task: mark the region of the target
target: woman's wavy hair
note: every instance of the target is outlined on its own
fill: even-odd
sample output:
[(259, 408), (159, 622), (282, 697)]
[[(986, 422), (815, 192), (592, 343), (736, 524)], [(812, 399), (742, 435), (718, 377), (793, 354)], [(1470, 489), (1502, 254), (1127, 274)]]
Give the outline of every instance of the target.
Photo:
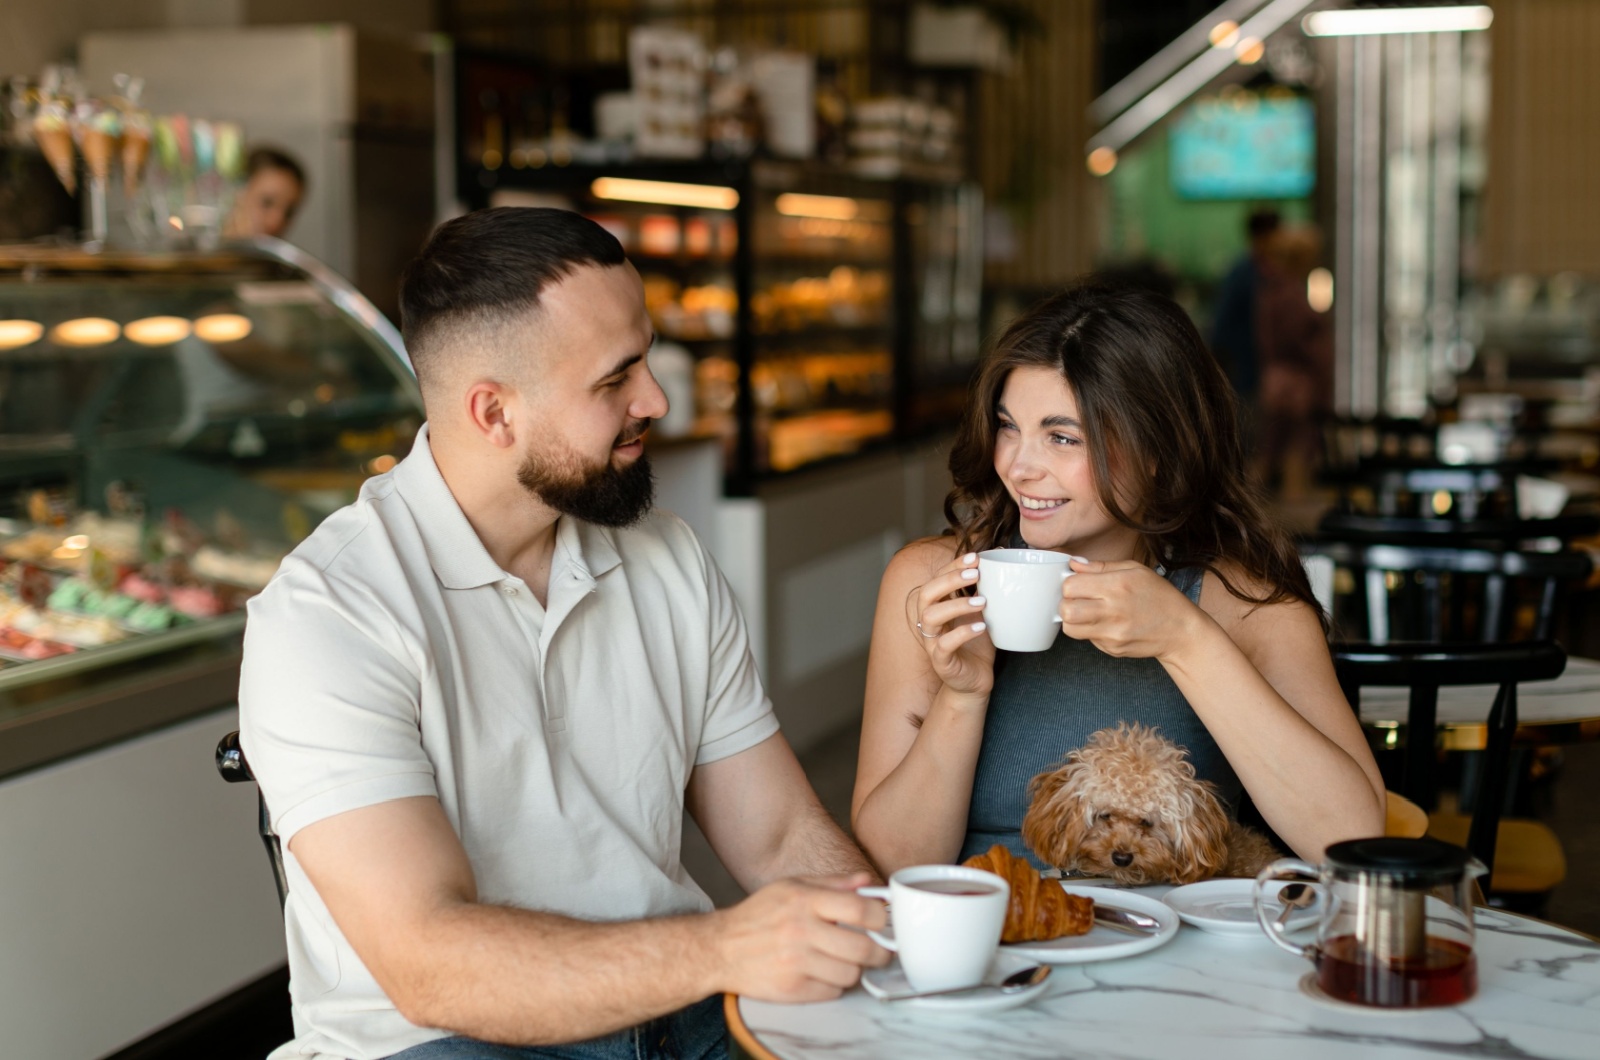
[[(943, 506), (960, 553), (1010, 545), (1019, 525), (1016, 506), (993, 467), (1000, 395), (1012, 370), (1022, 367), (1046, 368), (1059, 373), (1074, 391), (1099, 499), (1112, 518), (1140, 534), (1150, 558), (1172, 569), (1199, 567), (1215, 575), (1234, 597), (1259, 605), (1299, 600), (1321, 614), (1291, 537), (1268, 515), (1263, 494), (1247, 475), (1237, 401), (1228, 380), (1184, 310), (1169, 298), (1139, 289), (1111, 287), (1092, 280), (1067, 289), (1035, 305), (1006, 329), (980, 370), (950, 456), (954, 486)], [(1264, 593), (1253, 596), (1230, 573), (1248, 575)]]

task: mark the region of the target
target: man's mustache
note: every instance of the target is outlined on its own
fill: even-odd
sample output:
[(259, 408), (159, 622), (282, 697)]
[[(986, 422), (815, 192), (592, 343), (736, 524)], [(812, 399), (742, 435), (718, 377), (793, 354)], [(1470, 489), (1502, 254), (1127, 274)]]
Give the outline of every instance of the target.
[(645, 435), (654, 421), (648, 418), (632, 422), (617, 438), (614, 447), (620, 447), (631, 444), (639, 440)]

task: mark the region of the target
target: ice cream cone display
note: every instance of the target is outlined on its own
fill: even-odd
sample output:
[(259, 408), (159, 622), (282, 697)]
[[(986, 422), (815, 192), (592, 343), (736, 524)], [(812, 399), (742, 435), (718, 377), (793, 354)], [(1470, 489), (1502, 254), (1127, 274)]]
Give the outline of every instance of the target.
[(147, 115), (138, 115), (125, 122), (122, 144), (122, 159), (124, 190), (130, 196), (136, 195), (142, 185), (144, 172), (151, 148), (151, 132)]
[(220, 122), (215, 125), (216, 144), (215, 151), (215, 167), (222, 176), (231, 181), (243, 180), (244, 170), (243, 134), (239, 125), (232, 122)]
[(122, 134), (122, 120), (115, 110), (93, 103), (86, 103), (79, 106), (77, 126), (78, 145), (91, 179), (102, 185), (108, 183), (113, 162), (120, 151)]
[(76, 194), (77, 186), (75, 167), (75, 154), (71, 130), (67, 119), (57, 104), (48, 104), (33, 118), (32, 129), (34, 140), (57, 176), (69, 194)]

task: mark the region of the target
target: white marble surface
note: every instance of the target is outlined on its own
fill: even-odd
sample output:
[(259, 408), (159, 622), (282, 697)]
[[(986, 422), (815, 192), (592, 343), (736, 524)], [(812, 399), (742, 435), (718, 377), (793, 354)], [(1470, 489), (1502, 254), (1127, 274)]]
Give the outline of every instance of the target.
[(782, 1060), (985, 1057), (1096, 1060), (1207, 1060), (1437, 1060), (1442, 1057), (1549, 1060), (1596, 1060), (1600, 1055), (1600, 943), (1552, 925), (1484, 908), (1478, 915), (1479, 994), (1464, 1005), (1446, 1009), (1370, 1014), (1310, 999), (1297, 986), (1311, 967), (1261, 938), (1229, 939), (1185, 925), (1172, 943), (1152, 952), (1120, 960), (1055, 968), (1047, 995), (1027, 1007), (987, 1017), (934, 1014), (874, 1001), (858, 988), (837, 1001), (796, 1007), (741, 1000), (742, 1018), (761, 1043)]
[[(1570, 657), (1563, 673), (1553, 680), (1519, 684), (1517, 691), (1518, 722), (1524, 725), (1567, 723), (1600, 718), (1600, 661)], [(1485, 723), (1493, 706), (1498, 687), (1493, 684), (1440, 688), (1438, 703), (1438, 724), (1444, 726)], [(1362, 689), (1360, 714), (1364, 725), (1404, 723), (1408, 715), (1409, 691), (1404, 688), (1372, 687)]]

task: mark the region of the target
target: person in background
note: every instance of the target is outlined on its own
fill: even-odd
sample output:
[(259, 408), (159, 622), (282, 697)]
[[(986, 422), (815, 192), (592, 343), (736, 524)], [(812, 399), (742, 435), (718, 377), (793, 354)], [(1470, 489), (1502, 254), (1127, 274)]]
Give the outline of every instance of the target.
[(1261, 275), (1268, 259), (1273, 235), (1280, 227), (1280, 216), (1273, 209), (1259, 209), (1249, 215), (1246, 226), (1249, 245), (1247, 253), (1232, 266), (1219, 287), (1212, 336), (1212, 350), (1224, 367), (1245, 411), (1253, 409), (1260, 379), (1257, 327), (1257, 296)]
[(225, 230), (228, 237), (245, 238), (257, 236), (284, 238), (306, 193), (307, 183), (304, 169), (296, 159), (281, 149), (259, 145), (248, 153), (246, 164), (246, 181), (237, 196)]
[[(277, 1059), (522, 1060), (703, 1060), (727, 1056), (721, 992), (775, 1001), (831, 999), (889, 957), (860, 930), (885, 924), (884, 905), (854, 892), (874, 878), (867, 860), (822, 807), (782, 734), (756, 669), (743, 616), (714, 560), (680, 518), (651, 508), (652, 479), (642, 440), (669, 407), (645, 360), (654, 338), (639, 276), (612, 234), (574, 212), (500, 207), (456, 218), (437, 229), (401, 281), (402, 325), (429, 418), (405, 461), (366, 482), (356, 503), (332, 515), (290, 555), (250, 608), (240, 687), (241, 739), (283, 845), (288, 891), (285, 915), (296, 1039), (273, 1054)], [(750, 897), (717, 912), (679, 860), (685, 810)]]
[(1285, 499), (1300, 500), (1309, 488), (1311, 470), (1321, 456), (1321, 426), (1333, 408), (1333, 337), (1329, 316), (1310, 307), (1306, 281), (1320, 260), (1322, 241), (1315, 226), (1281, 227), (1272, 238), (1257, 288), (1257, 342), (1260, 361), (1260, 459), (1265, 481), (1278, 484)]

